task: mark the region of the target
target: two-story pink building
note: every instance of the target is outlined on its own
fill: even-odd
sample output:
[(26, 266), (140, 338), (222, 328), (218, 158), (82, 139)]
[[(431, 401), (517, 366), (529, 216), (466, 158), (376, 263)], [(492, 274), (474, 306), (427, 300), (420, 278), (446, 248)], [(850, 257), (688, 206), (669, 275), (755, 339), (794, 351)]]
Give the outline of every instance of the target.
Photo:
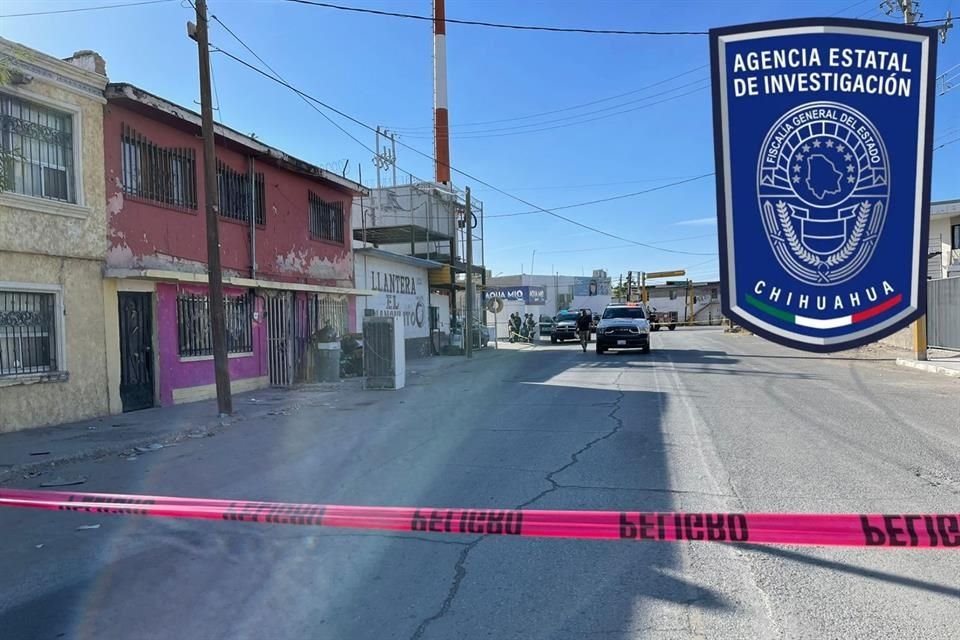
[[(108, 228), (105, 287), (110, 408), (114, 412), (192, 401), (215, 396), (207, 278), (201, 123), (199, 114), (127, 84), (109, 84), (105, 92), (104, 143)], [(273, 385), (288, 385), (297, 379), (308, 336), (329, 324), (341, 335), (355, 325), (355, 296), (370, 293), (355, 289), (349, 218), (352, 198), (363, 190), (363, 186), (300, 160), (228, 128), (216, 126), (217, 182), (220, 199), (219, 229), (226, 299), (227, 334), (232, 387), (235, 392)]]

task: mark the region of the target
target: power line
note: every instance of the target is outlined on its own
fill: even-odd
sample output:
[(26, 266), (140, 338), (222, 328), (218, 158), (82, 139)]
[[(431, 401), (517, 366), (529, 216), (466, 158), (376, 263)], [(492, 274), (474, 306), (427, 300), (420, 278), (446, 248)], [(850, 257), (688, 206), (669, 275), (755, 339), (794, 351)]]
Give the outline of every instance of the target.
[[(578, 125), (644, 109), (705, 90), (710, 86), (706, 77), (674, 88), (666, 91), (625, 103), (590, 112), (543, 122), (504, 128), (461, 132), (456, 138), (464, 139), (507, 136), (544, 131)], [(599, 113), (675, 91), (704, 81), (708, 82), (691, 90), (652, 102), (595, 117), (543, 127), (539, 125), (570, 120), (597, 113)], [(431, 136), (419, 135), (408, 135), (407, 138), (427, 138)]]
[[(578, 109), (636, 94), (667, 83), (673, 80), (706, 68), (709, 65), (702, 65), (697, 67), (642, 87), (619, 94), (579, 104), (557, 109), (520, 116), (506, 118), (495, 120), (482, 121), (467, 123), (452, 124), (450, 128), (460, 128), (478, 126), (531, 119), (542, 116), (554, 114)], [(391, 127), (391, 130), (401, 132), (415, 132), (434, 129), (432, 125), (423, 125), (425, 126), (403, 128)]]
[[(275, 76), (274, 80), (278, 80), (296, 93), (301, 99), (306, 104), (319, 114), (340, 131), (372, 154), (377, 155), (375, 150), (355, 136), (320, 109), (303, 94), (296, 90), (283, 79), (281, 75), (250, 47), (218, 17), (214, 14), (210, 16)], [(242, 63), (267, 77), (272, 77), (258, 69), (222, 50), (214, 48), (215, 52), (222, 53)], [(422, 180), (411, 173), (404, 171), (410, 176)]]
[[(625, 181), (599, 183), (579, 184), (568, 184), (544, 186), (510, 187), (504, 187), (502, 188), (518, 191), (543, 190), (580, 189), (598, 187), (602, 187), (617, 186), (639, 184), (645, 184), (653, 182), (662, 182), (666, 180), (681, 180), (687, 178), (694, 177), (695, 173), (690, 175), (657, 177)], [(474, 191), (487, 190), (482, 187), (477, 187)]]
[[(523, 25), (445, 18), (445, 23), (527, 31), (539, 31), (561, 33), (575, 33), (601, 35), (663, 36), (678, 36), (707, 35), (707, 31), (658, 31), (646, 30), (640, 31), (605, 29), (556, 27), (546, 26)], [(328, 3), (311, 0), (285, 0), (288, 2), (344, 11), (433, 22), (435, 18), (431, 16), (393, 12)]]
[[(657, 191), (702, 179), (714, 175), (714, 172), (708, 173), (635, 192), (617, 195), (599, 199), (551, 208), (546, 212), (551, 212), (602, 203), (633, 197)], [(524, 216), (544, 212), (544, 209), (537, 207), (533, 210), (501, 214), (485, 215), (487, 219), (494, 218)]]
[(849, 10), (857, 7), (864, 4), (870, 0), (859, 0), (859, 1), (831, 14), (833, 16), (837, 16)]
[[(599, 251), (614, 250), (633, 247), (636, 245), (630, 244), (612, 246), (574, 249), (543, 251), (538, 251), (538, 255), (548, 255)], [(660, 245), (670, 243), (710, 237), (716, 237), (717, 233), (710, 233), (708, 234), (702, 234), (671, 239), (660, 241), (651, 242), (651, 244)]]
[(7, 18), (37, 16), (83, 12), (119, 8), (124, 8), (166, 3), (176, 1), (174, 0), (142, 0), (144, 1), (117, 4), (86, 7), (79, 7), (68, 9), (41, 11), (10, 14), (1, 14), (0, 18)]
[[(950, 145), (960, 141), (960, 136), (951, 140), (942, 143), (935, 147), (934, 147), (933, 151), (936, 151)], [(485, 217), (490, 217), (489, 215)]]
[[(549, 215), (590, 231), (615, 239), (664, 252), (689, 255), (716, 255), (712, 253), (692, 252), (663, 248), (626, 238), (583, 223), (548, 210), (508, 192), (461, 169), (448, 165), (451, 170), (468, 179), (485, 186), (503, 195)], [(377, 131), (374, 127), (300, 90), (275, 75), (270, 74), (240, 58), (220, 48), (214, 50), (263, 76), (285, 87), (348, 120), (371, 131)], [(398, 144), (429, 160), (436, 162), (435, 158), (429, 154), (398, 140)], [(351, 139), (358, 140), (351, 135)]]

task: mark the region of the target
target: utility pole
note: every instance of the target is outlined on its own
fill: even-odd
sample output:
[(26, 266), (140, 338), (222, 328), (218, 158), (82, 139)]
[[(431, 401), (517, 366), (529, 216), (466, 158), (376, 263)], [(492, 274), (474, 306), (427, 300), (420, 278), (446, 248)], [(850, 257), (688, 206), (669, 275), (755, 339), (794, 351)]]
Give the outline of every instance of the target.
[(193, 29), (198, 48), (203, 148), (208, 277), (209, 287), (211, 328), (218, 410), (221, 415), (232, 414), (232, 403), (225, 326), (225, 314), (218, 224), (219, 212), (219, 197), (216, 172), (215, 137), (212, 103), (207, 11), (206, 0), (195, 0), (197, 26)]
[[(479, 206), (480, 214), (479, 222), (480, 226), (481, 254), (481, 264), (482, 268), (481, 283), (482, 290), (485, 296), (487, 281), (487, 272), (485, 260), (485, 246), (484, 223), (484, 211), (483, 202), (481, 201)], [(486, 326), (487, 320), (487, 310), (485, 305), (482, 305), (483, 326)]]
[[(913, 0), (884, 0), (883, 4), (886, 8), (887, 15), (891, 15), (895, 9), (902, 13), (905, 25), (913, 25), (923, 14), (918, 11), (919, 3)], [(915, 359), (919, 361), (927, 360), (926, 316), (924, 314), (912, 323), (913, 350)], [(947, 24), (940, 32), (941, 40), (945, 40), (946, 31), (951, 25)]]
[(904, 24), (911, 25), (924, 15), (918, 11), (919, 7), (919, 2), (915, 0), (884, 0), (881, 7), (887, 7), (885, 12), (888, 16), (897, 10), (902, 13), (904, 20)]
[[(916, 25), (920, 20), (924, 14), (919, 11), (919, 0), (883, 0), (880, 6), (885, 9), (886, 15), (891, 16), (895, 11), (899, 11), (903, 15), (904, 24), (909, 25)], [(936, 29), (941, 43), (945, 44), (949, 29), (953, 28), (952, 13), (948, 10), (944, 19), (940, 24), (930, 24), (929, 26)], [(934, 20), (930, 20), (926, 23), (932, 23)]]
[(472, 267), (473, 251), (472, 234), (473, 236), (471, 202), (471, 196), (470, 187), (465, 187), (465, 220), (466, 242), (466, 284), (465, 319), (463, 332), (465, 343), (465, 353), (467, 358), (472, 358), (472, 325), (474, 301), (474, 292)]
[(392, 186), (395, 187), (397, 186), (396, 162), (396, 148), (395, 133), (390, 131), (391, 149), (392, 180)]
[(381, 181), (380, 172), (382, 168), (382, 159), (380, 149), (380, 142), (381, 130), (380, 126), (377, 126), (376, 131), (376, 141), (374, 161), (377, 171), (376, 185), (378, 192), (381, 187)]

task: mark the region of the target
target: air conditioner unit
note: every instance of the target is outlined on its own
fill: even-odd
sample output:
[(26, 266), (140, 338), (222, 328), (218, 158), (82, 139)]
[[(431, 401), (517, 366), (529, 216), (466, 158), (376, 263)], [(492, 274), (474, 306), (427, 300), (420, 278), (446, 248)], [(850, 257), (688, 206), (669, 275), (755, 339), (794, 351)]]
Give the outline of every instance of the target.
[(399, 389), (405, 386), (405, 365), (404, 332), (401, 317), (365, 317), (363, 321), (363, 349), (364, 355), (365, 389)]

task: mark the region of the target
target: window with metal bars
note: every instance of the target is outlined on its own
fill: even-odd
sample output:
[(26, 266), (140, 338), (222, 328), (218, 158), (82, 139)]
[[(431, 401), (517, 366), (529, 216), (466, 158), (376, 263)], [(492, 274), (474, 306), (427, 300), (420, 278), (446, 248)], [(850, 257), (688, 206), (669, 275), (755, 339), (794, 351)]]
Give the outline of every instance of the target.
[(309, 207), (309, 230), (311, 238), (333, 241), (340, 243), (344, 243), (344, 222), (343, 205), (342, 201), (332, 202), (326, 202), (311, 191), (308, 193)]
[(74, 166), (74, 132), (72, 115), (8, 94), (0, 93), (0, 169), (3, 187), (7, 191), (24, 195), (72, 203), (78, 203)]
[(122, 127), (121, 145), (123, 190), (127, 194), (177, 208), (197, 210), (197, 188), (195, 151), (191, 148), (163, 148), (143, 136), (125, 124)]
[[(248, 173), (242, 173), (235, 170), (218, 159), (217, 164), (217, 179), (219, 194), (220, 215), (226, 218), (249, 222), (250, 198), (250, 178)], [(265, 200), (264, 173), (255, 173), (254, 182), (254, 196), (255, 224), (260, 225), (265, 225)]]
[(328, 326), (336, 330), (337, 336), (345, 336), (349, 331), (349, 322), (348, 307), (346, 299), (313, 294), (308, 297), (308, 324), (312, 332), (318, 331)]
[(57, 352), (57, 332), (60, 328), (57, 321), (57, 293), (16, 290), (0, 290), (0, 377), (53, 372), (58, 371)]
[[(181, 357), (209, 356), (213, 354), (209, 296), (205, 294), (196, 294), (180, 293), (177, 300), (178, 334), (178, 350)], [(241, 296), (225, 296), (224, 301), (226, 321), (227, 353), (252, 353), (252, 314), (253, 304), (251, 295)]]

